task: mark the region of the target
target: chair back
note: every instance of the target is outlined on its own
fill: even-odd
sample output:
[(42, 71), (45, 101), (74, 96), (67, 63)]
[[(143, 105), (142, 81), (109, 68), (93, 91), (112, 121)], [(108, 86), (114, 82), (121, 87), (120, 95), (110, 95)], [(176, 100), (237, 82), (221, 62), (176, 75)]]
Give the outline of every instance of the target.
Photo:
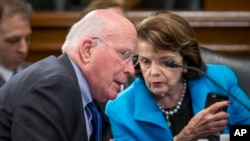
[(204, 47), (200, 47), (201, 54), (205, 62), (206, 63), (219, 64), (223, 64), (228, 66), (233, 69), (237, 76), (239, 81), (239, 85), (250, 98), (250, 58), (246, 58), (237, 56), (229, 55), (221, 53), (208, 49)]

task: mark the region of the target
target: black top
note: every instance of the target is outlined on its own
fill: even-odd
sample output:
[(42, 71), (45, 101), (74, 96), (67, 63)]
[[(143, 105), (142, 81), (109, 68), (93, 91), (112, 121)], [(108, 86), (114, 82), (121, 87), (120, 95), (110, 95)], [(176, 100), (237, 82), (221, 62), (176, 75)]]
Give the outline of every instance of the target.
[[(177, 135), (187, 124), (189, 121), (194, 115), (192, 107), (192, 104), (189, 90), (187, 87), (186, 95), (185, 93), (184, 99), (180, 108), (178, 112), (175, 114), (171, 116), (169, 116), (169, 119), (171, 123), (170, 129), (171, 129), (173, 136)], [(169, 109), (164, 109), (166, 110), (170, 110), (175, 108), (176, 107)], [(166, 118), (166, 122), (168, 122), (167, 120)]]

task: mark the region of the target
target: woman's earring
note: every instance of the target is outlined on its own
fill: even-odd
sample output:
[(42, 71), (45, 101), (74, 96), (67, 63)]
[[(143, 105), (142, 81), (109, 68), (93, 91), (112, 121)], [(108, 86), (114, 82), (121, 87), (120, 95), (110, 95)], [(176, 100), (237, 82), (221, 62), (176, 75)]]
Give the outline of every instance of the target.
[(186, 73), (188, 73), (186, 72), (188, 71), (186, 67), (183, 72)]

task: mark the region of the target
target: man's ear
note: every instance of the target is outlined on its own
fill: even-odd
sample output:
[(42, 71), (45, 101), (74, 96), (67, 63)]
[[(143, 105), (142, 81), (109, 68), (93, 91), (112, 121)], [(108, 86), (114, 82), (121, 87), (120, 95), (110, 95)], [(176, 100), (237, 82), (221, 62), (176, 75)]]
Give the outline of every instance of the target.
[(85, 63), (88, 63), (90, 61), (91, 55), (96, 45), (95, 41), (93, 39), (89, 38), (85, 39), (82, 43), (79, 52), (80, 50), (80, 54), (82, 59)]

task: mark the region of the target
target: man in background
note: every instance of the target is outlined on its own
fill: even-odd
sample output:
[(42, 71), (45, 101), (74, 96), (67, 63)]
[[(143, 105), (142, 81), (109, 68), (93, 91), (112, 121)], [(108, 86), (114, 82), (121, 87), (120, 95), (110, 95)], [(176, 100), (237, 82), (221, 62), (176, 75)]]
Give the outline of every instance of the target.
[(0, 0), (0, 87), (7, 81), (17, 72), (23, 69), (29, 65), (29, 63), (24, 62), (25, 59), (28, 53), (28, 49), (30, 40), (31, 30), (30, 20), (32, 15), (33, 9), (32, 11), (32, 6), (24, 0)]

